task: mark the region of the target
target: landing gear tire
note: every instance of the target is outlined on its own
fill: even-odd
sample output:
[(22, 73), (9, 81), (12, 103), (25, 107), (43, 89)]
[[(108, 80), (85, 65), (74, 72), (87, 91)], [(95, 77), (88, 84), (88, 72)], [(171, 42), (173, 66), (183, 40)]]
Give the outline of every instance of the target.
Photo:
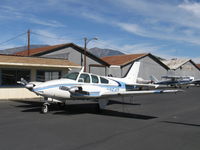
[(48, 113), (48, 105), (46, 104), (44, 105), (43, 105), (41, 109), (41, 113), (45, 114)]

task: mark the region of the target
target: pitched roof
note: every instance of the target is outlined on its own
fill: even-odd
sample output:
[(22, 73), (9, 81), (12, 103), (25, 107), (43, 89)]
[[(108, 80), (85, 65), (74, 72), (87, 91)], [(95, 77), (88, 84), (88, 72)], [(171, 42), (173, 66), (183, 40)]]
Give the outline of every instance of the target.
[(14, 53), (16, 54), (14, 55), (21, 56), (33, 56), (37, 54), (45, 52), (59, 48), (63, 47), (65, 44), (58, 44), (60, 45), (47, 46), (39, 48), (35, 48), (28, 50), (30, 51), (26, 50)]
[[(62, 49), (66, 48), (71, 47), (83, 54), (84, 53), (84, 49), (81, 47), (73, 43), (67, 43), (63, 44), (55, 45), (51, 46), (47, 46), (39, 48), (30, 49), (29, 51), (27, 50), (26, 50), (19, 52), (18, 52), (13, 55), (22, 56), (41, 56), (45, 54), (49, 53)], [(109, 64), (96, 56), (91, 53), (87, 51), (86, 52), (86, 56), (87, 56), (91, 58), (104, 65), (109, 66)]]
[(171, 69), (176, 70), (177, 69), (189, 61), (191, 60), (189, 59), (173, 59), (169, 60), (163, 60), (162, 62), (166, 65)]
[(116, 65), (123, 66), (130, 63), (131, 62), (132, 62), (143, 57), (149, 55), (146, 53), (144, 54), (138, 54), (122, 55), (112, 56), (102, 57), (101, 59), (105, 61), (109, 64), (112, 65)]
[(199, 69), (200, 69), (200, 64), (196, 64)]
[(125, 55), (109, 56), (101, 58), (102, 59), (108, 63), (108, 64), (112, 65), (116, 65), (122, 67), (123, 67), (132, 63), (135, 61), (136, 61), (145, 57), (148, 56), (163, 67), (164, 68), (167, 70), (170, 68), (167, 66), (161, 61), (160, 60), (159, 58), (155, 56), (150, 53), (144, 53), (142, 54), (133, 54)]
[(24, 66), (41, 67), (47, 67), (64, 68), (69, 68), (67, 67), (74, 68), (79, 68), (81, 67), (77, 64), (71, 62), (67, 60), (61, 59), (42, 58), (36, 57), (24, 57), (20, 56), (4, 55), (0, 55), (0, 65), (18, 66)]

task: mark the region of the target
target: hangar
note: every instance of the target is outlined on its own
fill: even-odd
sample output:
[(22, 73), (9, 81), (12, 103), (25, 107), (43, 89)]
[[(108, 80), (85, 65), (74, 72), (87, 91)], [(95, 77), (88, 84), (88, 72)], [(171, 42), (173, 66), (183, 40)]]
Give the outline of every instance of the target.
[[(83, 56), (85, 52), (83, 48), (73, 43), (67, 43), (65, 44), (61, 44), (57, 45), (49, 46), (38, 48), (36, 48), (15, 53), (15, 55), (24, 56), (33, 56), (37, 57), (54, 58), (69, 60), (71, 62), (76, 62), (74, 63), (81, 65), (79, 66), (83, 66), (83, 61), (84, 57)], [(87, 63), (87, 67), (86, 72), (97, 73), (95, 74), (103, 75), (107, 75), (107, 71), (109, 64), (106, 62), (87, 51), (86, 50)]]
[(27, 98), (32, 98), (37, 96), (26, 89), (21, 87), (16, 83), (22, 78), (23, 78), (28, 81), (36, 81), (41, 82), (54, 79), (57, 79), (68, 72), (70, 68), (80, 68), (80, 66), (79, 65), (64, 59), (41, 58), (35, 57), (26, 57), (7, 55), (0, 55), (0, 99), (6, 99)]
[(166, 75), (169, 68), (164, 64), (155, 56), (149, 53), (146, 53), (142, 54), (137, 54), (123, 55), (111, 56), (103, 57), (102, 59), (108, 63), (110, 65), (109, 70), (109, 74), (115, 77), (121, 77), (125, 76), (128, 71), (131, 67), (134, 62), (137, 61), (141, 62), (139, 73), (139, 78), (146, 79), (144, 80), (149, 80), (151, 75), (155, 76), (157, 79), (161, 79), (162, 74), (163, 75)]
[(192, 76), (196, 79), (200, 79), (200, 70), (198, 66), (190, 59), (180, 59), (174, 58), (176, 59), (166, 60), (161, 61), (171, 69), (168, 71), (168, 75), (179, 76)]

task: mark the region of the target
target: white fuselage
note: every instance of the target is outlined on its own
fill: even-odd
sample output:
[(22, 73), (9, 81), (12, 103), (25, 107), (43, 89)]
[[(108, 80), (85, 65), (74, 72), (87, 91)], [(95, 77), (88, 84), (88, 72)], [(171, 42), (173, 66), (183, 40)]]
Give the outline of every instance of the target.
[[(95, 75), (98, 79), (98, 83), (93, 83), (92, 77), (91, 74), (86, 73), (89, 75), (90, 80), (91, 81), (87, 83), (80, 81), (80, 74), (79, 77), (78, 75), (76, 80), (62, 78), (62, 79), (48, 81), (33, 87), (32, 91), (41, 96), (59, 100), (73, 99), (82, 98), (80, 99), (89, 98), (97, 98), (101, 96), (103, 94), (111, 92), (119, 92), (126, 91), (125, 87), (125, 83), (121, 82), (122, 81), (117, 81), (103, 77)], [(105, 80), (106, 80), (107, 83), (102, 83), (102, 78)], [(82, 92), (81, 91), (90, 91), (86, 94)], [(81, 88), (81, 90), (79, 94), (77, 87), (78, 88)], [(63, 90), (62, 87), (63, 87), (69, 90)]]

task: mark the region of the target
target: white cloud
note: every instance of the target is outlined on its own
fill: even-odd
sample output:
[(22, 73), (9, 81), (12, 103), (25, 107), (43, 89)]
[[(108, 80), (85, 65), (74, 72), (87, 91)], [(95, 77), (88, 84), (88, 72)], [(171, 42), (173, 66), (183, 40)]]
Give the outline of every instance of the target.
[(195, 16), (200, 18), (200, 3), (194, 2), (196, 3), (185, 2), (187, 3), (180, 4), (179, 7), (189, 12), (194, 14)]
[(129, 45), (127, 44), (122, 46), (123, 51), (125, 51), (125, 52), (130, 54), (135, 53), (156, 53), (161, 47), (150, 44), (143, 43), (141, 44), (137, 44)]
[(120, 44), (116, 41), (106, 40), (108, 41), (102, 40), (99, 39), (99, 40), (91, 42), (92, 43), (88, 46), (89, 48), (93, 47), (106, 48), (116, 50), (118, 50), (126, 54), (144, 53), (159, 53), (159, 52), (162, 47), (163, 46), (158, 46), (147, 43), (135, 44)]
[(37, 39), (39, 43), (44, 44), (52, 45), (59, 44), (67, 43), (71, 42), (70, 38), (62, 36), (59, 36), (58, 33), (55, 33), (51, 31), (46, 30), (42, 30), (41, 29), (33, 31), (37, 34)]
[[(108, 1), (117, 7), (114, 9), (118, 9), (122, 12), (121, 16), (126, 15), (131, 17), (127, 20), (121, 19), (112, 14), (117, 14), (117, 12), (111, 13), (112, 15), (105, 14), (95, 9), (96, 11), (91, 10), (84, 7), (81, 7), (81, 13), (77, 14), (80, 16), (96, 22), (104, 24), (108, 24), (112, 26), (118, 27), (127, 32), (144, 37), (160, 39), (165, 40), (171, 40), (181, 42), (185, 42), (200, 45), (200, 33), (199, 29), (200, 19), (197, 19), (197, 17), (191, 15), (187, 10), (183, 9), (183, 6), (187, 7), (185, 3), (183, 3), (174, 5), (166, 3), (156, 3), (152, 1), (140, 0), (142, 1), (132, 0), (119, 0), (115, 1)], [(132, 19), (131, 14), (138, 14), (144, 19), (140, 20), (136, 20)], [(200, 3), (197, 8), (196, 4), (196, 10), (200, 11), (200, 9), (198, 10)], [(79, 2), (82, 6), (84, 3)], [(187, 6), (191, 5), (189, 2)]]
[(6, 44), (4, 45), (0, 45), (0, 50), (3, 50), (11, 48), (23, 46), (19, 44)]
[(24, 13), (21, 9), (17, 9), (13, 6), (2, 5), (1, 7), (0, 5), (0, 18), (3, 20), (8, 20), (8, 19), (12, 21), (15, 20), (21, 20), (32, 23), (45, 26), (52, 27), (64, 27), (65, 25), (60, 22), (56, 20), (47, 20), (46, 18), (42, 18), (38, 17), (37, 16), (30, 13)]
[(146, 31), (143, 30), (145, 29), (142, 29), (139, 25), (135, 24), (133, 24), (118, 22), (120, 23), (116, 23), (116, 25), (120, 27), (122, 29), (128, 32), (133, 33), (137, 35), (144, 36), (146, 36)]
[(99, 14), (95, 14), (87, 12), (83, 12), (82, 11), (81, 16), (86, 18), (89, 19), (93, 20), (94, 21), (102, 23), (106, 23), (107, 22), (105, 18), (100, 16)]
[(192, 58), (192, 59), (195, 63), (200, 64), (200, 57), (196, 57)]
[(55, 20), (42, 20), (38, 18), (32, 17), (34, 18), (28, 18), (26, 19), (33, 23), (46, 26), (53, 27), (64, 27), (65, 25)]

